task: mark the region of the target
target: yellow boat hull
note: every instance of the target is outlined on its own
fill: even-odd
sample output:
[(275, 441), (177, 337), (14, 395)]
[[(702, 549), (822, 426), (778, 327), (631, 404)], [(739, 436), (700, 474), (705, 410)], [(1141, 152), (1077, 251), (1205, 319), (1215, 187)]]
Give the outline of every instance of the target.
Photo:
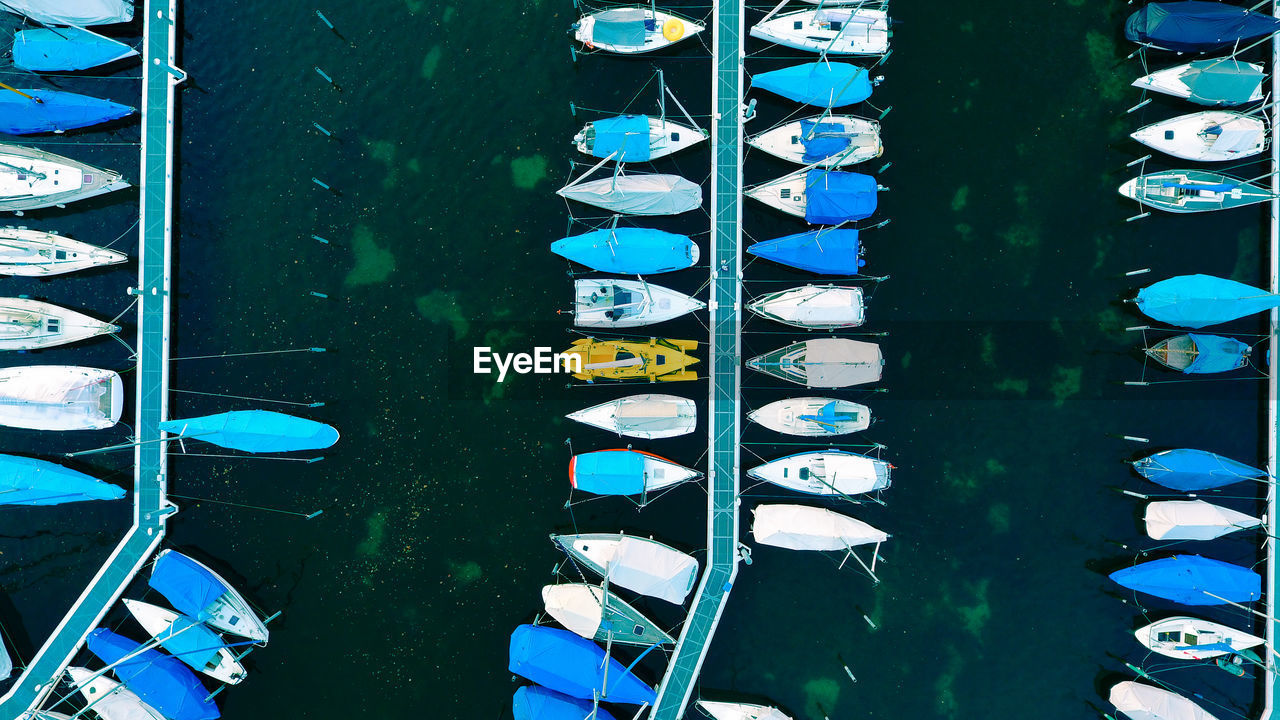
[(581, 372), (572, 374), (574, 378), (588, 382), (607, 381), (644, 380), (651, 382), (689, 381), (698, 379), (698, 372), (687, 369), (700, 361), (687, 353), (698, 348), (698, 341), (652, 338), (647, 341), (600, 340), (585, 338), (574, 342), (564, 354), (581, 357)]

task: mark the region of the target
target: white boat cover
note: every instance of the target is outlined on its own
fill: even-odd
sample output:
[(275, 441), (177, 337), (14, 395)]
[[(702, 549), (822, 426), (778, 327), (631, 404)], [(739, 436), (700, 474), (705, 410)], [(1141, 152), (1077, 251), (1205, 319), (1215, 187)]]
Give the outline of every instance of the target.
[(30, 429), (67, 430), (111, 427), (119, 420), (123, 399), (123, 391), (119, 375), (113, 371), (74, 366), (45, 365), (7, 368), (0, 371), (0, 424)]
[(1261, 130), (1257, 127), (1232, 127), (1228, 126), (1223, 128), (1211, 147), (1211, 151), (1217, 153), (1238, 153), (1252, 150), (1257, 146)]
[(1147, 505), (1144, 518), (1148, 535), (1155, 539), (1202, 540), (1214, 539), (1238, 530), (1261, 526), (1261, 519), (1200, 500), (1188, 501), (1155, 501)]
[(877, 344), (838, 338), (823, 338), (806, 341), (804, 362), (807, 367), (808, 385), (812, 387), (823, 387), (836, 388), (879, 381), (882, 373), (883, 360), (880, 348)]
[(109, 677), (102, 676), (89, 680), (95, 672), (82, 667), (68, 667), (67, 671), (72, 681), (80, 690), (87, 702), (93, 703), (91, 711), (104, 720), (165, 720), (164, 716), (142, 701), (137, 695)]
[(581, 584), (560, 584), (543, 586), (542, 593), (545, 608), (551, 616), (567, 629), (584, 638), (592, 639), (600, 628), (603, 618), (603, 589), (597, 586)]
[(1159, 688), (1131, 681), (1123, 681), (1114, 686), (1110, 692), (1109, 700), (1117, 710), (1133, 720), (1218, 720), (1213, 716), (1195, 703), (1172, 692)]
[(13, 667), (12, 659), (5, 645), (0, 640), (0, 680), (6, 679), (12, 675)]
[(610, 582), (643, 595), (659, 598), (677, 604), (682, 604), (693, 586), (698, 572), (698, 563), (693, 557), (665, 546), (625, 536), (619, 543), (611, 561), (608, 565), (607, 576)]
[(563, 197), (621, 213), (639, 215), (674, 215), (702, 207), (702, 190), (700, 186), (676, 175), (662, 174), (638, 174), (571, 184), (557, 191)]
[(80, 27), (96, 25), (130, 22), (134, 14), (133, 2), (129, 0), (4, 0), (2, 10), (23, 15), (46, 25), (68, 25)]
[(753, 537), (758, 543), (796, 550), (825, 551), (845, 550), (851, 547), (866, 544), (881, 543), (889, 538), (887, 534), (861, 521), (818, 507), (785, 504), (759, 505), (753, 510), (754, 520), (752, 528)]
[(697, 703), (700, 708), (716, 720), (792, 720), (792, 718), (774, 707), (741, 703), (718, 702), (699, 700)]

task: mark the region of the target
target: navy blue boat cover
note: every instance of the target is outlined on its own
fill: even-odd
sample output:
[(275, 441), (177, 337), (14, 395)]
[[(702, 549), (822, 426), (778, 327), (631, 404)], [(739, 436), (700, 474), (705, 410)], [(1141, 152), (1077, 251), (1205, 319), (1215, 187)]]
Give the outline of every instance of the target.
[(1144, 563), (1112, 573), (1110, 578), (1124, 587), (1185, 605), (1200, 606), (1251, 602), (1261, 598), (1261, 576), (1247, 568), (1195, 555), (1180, 555)]
[(1176, 52), (1210, 50), (1230, 46), (1238, 41), (1263, 36), (1280, 30), (1280, 20), (1266, 14), (1248, 11), (1244, 8), (1217, 2), (1206, 2), (1202, 0), (1186, 0), (1181, 2), (1151, 3), (1136, 12), (1128, 18), (1125, 29), (1126, 37), (1132, 41)]
[(1155, 483), (1171, 489), (1183, 491), (1198, 491), (1223, 487), (1248, 479), (1259, 479), (1268, 478), (1265, 471), (1208, 451), (1182, 448), (1159, 452), (1143, 458), (1132, 464), (1139, 474)]
[(862, 219), (874, 214), (877, 204), (877, 184), (874, 177), (858, 173), (812, 169), (806, 176), (807, 201), (805, 218), (809, 223), (836, 225), (844, 222)]

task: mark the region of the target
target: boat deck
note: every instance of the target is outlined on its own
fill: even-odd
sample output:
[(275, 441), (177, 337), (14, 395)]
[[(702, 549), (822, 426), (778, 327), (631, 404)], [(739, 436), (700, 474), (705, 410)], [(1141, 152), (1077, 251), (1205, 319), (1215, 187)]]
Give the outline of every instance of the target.
[(157, 424), (166, 416), (169, 378), (171, 222), (174, 112), (174, 86), (186, 76), (175, 67), (177, 0), (158, 2), (144, 0), (142, 108), (139, 245), (138, 311), (136, 421), (136, 440), (144, 443), (135, 449), (134, 516), (131, 528), (0, 703), (0, 718), (17, 718), (43, 704), (83, 642), (154, 553), (164, 535), (166, 518), (176, 509), (166, 501), (166, 454)]
[(739, 410), (741, 339), (741, 242), (743, 23), (742, 0), (715, 3), (712, 45), (713, 90), (712, 179), (710, 257), (710, 337), (711, 379), (709, 397), (708, 547), (707, 565), (650, 715), (651, 720), (674, 720), (682, 715), (691, 695), (738, 570)]

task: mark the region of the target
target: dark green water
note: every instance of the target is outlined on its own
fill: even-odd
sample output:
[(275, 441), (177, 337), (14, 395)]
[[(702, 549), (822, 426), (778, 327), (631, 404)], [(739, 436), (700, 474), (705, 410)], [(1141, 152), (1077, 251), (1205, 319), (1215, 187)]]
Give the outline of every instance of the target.
[[(512, 351), (568, 344), (569, 277), (546, 246), (566, 231), (566, 206), (553, 195), (573, 158), (568, 104), (620, 111), (658, 66), (693, 114), (708, 112), (709, 60), (696, 42), (667, 57), (630, 60), (591, 56), (571, 64), (565, 29), (575, 13), (557, 0), (486, 5), (405, 0), (321, 8), (342, 34), (329, 33), (305, 2), (256, 0), (184, 9), (181, 63), (194, 80), (181, 94), (175, 357), (324, 345), (330, 352), (174, 363), (175, 388), (327, 403), (307, 415), (339, 425), (344, 438), (318, 465), (190, 457), (173, 460), (172, 493), (325, 514), (313, 521), (186, 500), (170, 525), (170, 543), (224, 568), (265, 611), (283, 610), (269, 647), (250, 656), (251, 679), (219, 696), (226, 718), (392, 716), (499, 717), (508, 712), (507, 634), (540, 610), (540, 591), (558, 557), (545, 535), (570, 529), (647, 532), (690, 551), (703, 546), (705, 494), (686, 486), (637, 514), (625, 501), (599, 500), (564, 511), (569, 436), (576, 452), (619, 445), (616, 439), (561, 419), (564, 413), (625, 393), (613, 388), (566, 388), (558, 378), (519, 377), (498, 385), (469, 371), (473, 345)], [(899, 0), (894, 51), (874, 100), (886, 116), (882, 208), (892, 225), (867, 234), (868, 273), (893, 276), (873, 290), (868, 330), (885, 332), (885, 394), (847, 394), (870, 404), (880, 421), (866, 434), (898, 468), (886, 506), (846, 510), (891, 533), (879, 586), (826, 560), (761, 547), (741, 573), (703, 673), (702, 694), (742, 693), (778, 703), (800, 718), (1090, 717), (1140, 648), (1129, 633), (1138, 618), (1103, 575), (1130, 562), (1142, 541), (1139, 503), (1110, 487), (1141, 488), (1120, 462), (1140, 449), (1108, 435), (1150, 436), (1158, 446), (1195, 445), (1259, 463), (1260, 381), (1118, 387), (1142, 372), (1137, 336), (1122, 328), (1145, 323), (1118, 299), (1159, 277), (1201, 271), (1261, 284), (1262, 210), (1123, 223), (1136, 210), (1115, 193), (1129, 159), (1145, 153), (1125, 137), (1137, 125), (1187, 110), (1159, 99), (1139, 117), (1122, 115), (1139, 97), (1126, 83), (1141, 71), (1118, 32), (1126, 7), (1118, 2), (988, 3), (975, 7)], [(50, 630), (129, 521), (125, 505), (8, 511), (0, 549), (1, 618), (25, 658)], [(131, 269), (8, 287), (110, 316), (124, 309)], [(128, 195), (31, 221), (105, 243), (130, 227)], [(1164, 676), (1180, 687), (1247, 709), (1253, 684), (1196, 667)], [(45, 453), (121, 440), (122, 430), (69, 439), (3, 432), (6, 449)], [(123, 348), (106, 342), (40, 354), (35, 361), (128, 366)], [(799, 225), (752, 204), (744, 224), (751, 239), (801, 231)], [(810, 279), (757, 261), (748, 268), (748, 295)], [(702, 436), (636, 445), (693, 466), (704, 461)], [(708, 176), (706, 147), (656, 165), (698, 181)], [(796, 338), (753, 320), (744, 349), (750, 355)], [(745, 374), (746, 403), (755, 407), (796, 390)], [(198, 414), (249, 404), (176, 394), (172, 414)], [(751, 427), (743, 465), (792, 451)], [(1250, 563), (1255, 545), (1237, 539), (1195, 549), (1213, 557)], [(98, 456), (80, 468), (126, 483), (129, 457)], [(755, 93), (761, 103), (751, 133), (769, 127), (795, 108)], [(750, 41), (749, 73), (777, 68), (786, 53)], [(789, 167), (753, 153), (745, 166), (750, 183), (783, 174)], [(107, 146), (77, 156), (129, 168), (133, 149)], [(651, 223), (705, 240), (705, 215)], [(690, 292), (706, 278), (701, 268), (657, 280)], [(696, 319), (662, 328), (671, 337), (706, 338)], [(663, 389), (702, 399), (701, 382)], [(677, 623), (671, 608), (640, 604), (660, 620)], [(109, 623), (136, 637), (140, 631), (116, 612)], [(656, 681), (662, 666), (646, 660), (639, 672)], [(1152, 274), (1128, 280), (1121, 273), (1147, 266)], [(108, 139), (137, 138), (127, 127)]]

